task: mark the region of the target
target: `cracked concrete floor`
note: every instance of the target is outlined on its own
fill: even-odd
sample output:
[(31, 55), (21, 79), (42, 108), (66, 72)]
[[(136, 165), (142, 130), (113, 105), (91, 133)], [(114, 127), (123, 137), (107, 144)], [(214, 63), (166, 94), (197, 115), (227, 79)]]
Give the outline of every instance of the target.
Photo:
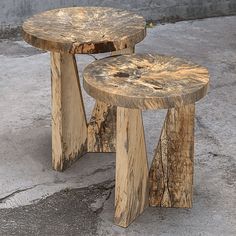
[[(236, 17), (232, 16), (160, 25), (154, 28), (148, 29), (148, 37), (136, 47), (138, 52), (154, 52), (179, 56), (208, 67), (211, 75), (211, 83), (208, 96), (197, 104), (196, 119), (195, 169), (194, 182), (194, 205), (192, 209), (170, 209), (148, 208), (127, 230), (116, 226), (112, 223), (114, 198), (114, 174), (115, 158), (114, 154), (88, 154), (75, 163), (71, 168), (61, 174), (51, 170), (50, 88), (49, 55), (30, 47), (21, 41), (6, 40), (0, 42), (0, 158), (0, 235), (215, 235), (236, 235), (236, 124), (235, 120), (236, 116)], [(151, 161), (154, 147), (157, 141), (166, 110), (153, 112), (144, 112), (144, 119), (149, 160)], [(77, 56), (80, 72), (86, 64), (94, 60), (93, 56)], [(93, 99), (84, 94), (86, 104), (88, 118), (94, 103)]]

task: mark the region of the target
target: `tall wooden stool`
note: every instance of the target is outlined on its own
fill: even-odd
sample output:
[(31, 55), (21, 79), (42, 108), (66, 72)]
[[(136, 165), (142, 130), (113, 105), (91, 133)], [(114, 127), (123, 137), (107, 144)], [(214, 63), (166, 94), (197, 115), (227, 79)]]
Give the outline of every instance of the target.
[[(195, 102), (204, 97), (207, 91), (209, 78), (207, 69), (184, 60), (168, 56), (145, 54), (132, 54), (112, 57), (97, 61), (87, 66), (84, 72), (84, 87), (88, 94), (102, 102), (117, 106), (117, 133), (115, 207), (115, 223), (126, 228), (148, 205), (148, 191), (150, 205), (168, 207), (192, 207), (192, 199), (193, 170), (194, 148), (194, 122)], [(168, 111), (150, 171), (148, 169), (146, 148), (141, 110), (167, 108)], [(150, 189), (148, 189), (148, 180), (149, 178)]]
[(146, 35), (146, 24), (144, 18), (131, 12), (117, 9), (96, 7), (76, 7), (70, 8), (56, 9), (38, 14), (27, 20), (23, 25), (23, 37), (26, 42), (38, 48), (51, 52), (52, 95), (52, 165), (55, 170), (61, 171), (68, 167), (79, 157), (88, 152), (115, 152), (115, 130), (116, 110), (113, 106), (107, 105), (101, 102), (96, 103), (92, 116), (91, 121), (87, 124), (79, 80), (77, 67), (75, 58), (75, 54), (90, 54), (110, 52), (114, 54), (120, 54), (133, 53), (135, 45), (139, 42), (143, 40)]

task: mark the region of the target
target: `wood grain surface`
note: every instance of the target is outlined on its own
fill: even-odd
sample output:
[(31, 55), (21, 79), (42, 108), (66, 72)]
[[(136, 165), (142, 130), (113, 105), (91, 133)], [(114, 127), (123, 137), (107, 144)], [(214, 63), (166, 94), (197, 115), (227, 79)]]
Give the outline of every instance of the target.
[(130, 108), (147, 109), (169, 108), (194, 103), (205, 96), (208, 87), (209, 77), (207, 69), (201, 66), (192, 63), (185, 60), (169, 56), (149, 54), (128, 55), (116, 56), (96, 61), (86, 67), (84, 71), (84, 88), (91, 96), (105, 103), (118, 106)]
[(95, 107), (94, 107), (90, 121), (88, 125), (88, 152), (115, 152), (116, 150), (116, 121), (117, 107), (110, 105), (108, 105), (102, 102), (98, 101), (96, 101)]
[(194, 123), (195, 105), (191, 104), (182, 107), (169, 109), (165, 121), (152, 164), (149, 175), (149, 183), (150, 187), (149, 198), (151, 206), (168, 207), (175, 207), (188, 208), (192, 207), (192, 192), (193, 178), (194, 156)]
[(84, 108), (82, 99), (80, 85), (75, 57), (69, 54), (51, 53), (51, 62), (52, 84), (52, 163), (54, 170), (61, 171), (69, 166), (79, 157), (86, 153), (87, 149), (87, 127)]
[[(96, 101), (95, 107), (94, 107), (90, 121), (88, 124), (88, 152), (115, 152), (116, 150), (116, 123), (117, 111), (117, 107), (112, 105), (108, 105), (102, 102), (98, 101)], [(134, 53), (135, 49), (135, 47), (131, 48), (129, 48), (122, 50), (112, 52), (112, 55), (117, 55), (130, 54)]]
[(130, 109), (118, 107), (117, 110), (117, 141), (116, 164), (116, 174), (115, 197), (115, 223), (123, 227), (127, 227), (137, 216), (141, 214), (148, 205), (148, 190), (147, 186), (148, 180), (148, 169), (146, 149), (142, 117), (141, 111), (136, 109)]
[(73, 7), (69, 8), (55, 9), (38, 14), (25, 21), (23, 25), (23, 37), (25, 41), (34, 46), (42, 49), (57, 52), (64, 52), (74, 54), (101, 53), (114, 51), (132, 47), (139, 42), (143, 40), (146, 35), (146, 23), (143, 17), (128, 11), (117, 9), (102, 7)]

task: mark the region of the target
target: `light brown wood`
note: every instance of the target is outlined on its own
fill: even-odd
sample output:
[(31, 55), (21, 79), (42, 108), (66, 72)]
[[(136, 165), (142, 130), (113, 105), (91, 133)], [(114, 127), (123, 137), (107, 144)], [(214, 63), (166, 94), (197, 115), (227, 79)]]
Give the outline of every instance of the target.
[(69, 54), (51, 53), (51, 62), (52, 84), (52, 163), (54, 170), (61, 171), (69, 166), (79, 157), (86, 153), (87, 149), (87, 127), (81, 92), (80, 85), (75, 57)]
[(107, 58), (94, 62), (87, 66), (84, 71), (84, 88), (91, 96), (105, 103), (122, 107), (144, 109), (150, 109), (169, 108), (194, 103), (205, 96), (208, 87), (209, 75), (207, 69), (182, 59), (168, 56), (147, 54), (133, 54), (131, 55), (124, 55)]
[(106, 104), (102, 102), (96, 101), (96, 103), (94, 109), (92, 113), (92, 116), (88, 125), (88, 152), (115, 152), (116, 148), (116, 116), (116, 112), (117, 110), (115, 106), (109, 105)]
[(122, 49), (123, 50), (119, 50), (111, 52), (111, 56), (123, 55), (127, 55), (132, 54), (135, 52), (135, 45), (131, 46), (133, 47)]
[(120, 50), (132, 47), (139, 42), (143, 40), (146, 35), (146, 23), (143, 17), (131, 12), (123, 10), (103, 7), (74, 7), (70, 8), (55, 9), (38, 14), (25, 21), (23, 25), (23, 37), (26, 42), (38, 48), (55, 52), (64, 52), (73, 54), (102, 53)]
[(148, 204), (148, 190), (147, 186), (148, 180), (148, 167), (146, 153), (146, 149), (142, 117), (141, 111), (136, 109), (130, 109), (118, 107), (117, 110), (117, 141), (116, 164), (116, 174), (115, 197), (115, 217), (114, 219), (116, 224), (123, 227), (127, 227), (138, 215), (140, 215)]
[[(117, 108), (116, 106), (108, 105), (102, 102), (98, 101), (96, 101), (96, 103), (92, 113), (92, 116), (89, 123), (88, 124), (88, 152), (115, 152), (116, 150), (116, 116)], [(132, 54), (135, 50), (135, 47), (131, 47), (133, 48), (128, 48), (123, 50), (117, 51), (112, 52), (112, 55)]]
[(150, 191), (149, 195), (150, 205), (152, 206), (167, 207), (171, 207), (192, 208), (192, 193), (194, 156), (194, 123), (195, 105), (192, 104), (176, 108), (169, 109), (165, 121), (162, 131), (158, 146), (157, 147), (150, 171), (149, 176)]

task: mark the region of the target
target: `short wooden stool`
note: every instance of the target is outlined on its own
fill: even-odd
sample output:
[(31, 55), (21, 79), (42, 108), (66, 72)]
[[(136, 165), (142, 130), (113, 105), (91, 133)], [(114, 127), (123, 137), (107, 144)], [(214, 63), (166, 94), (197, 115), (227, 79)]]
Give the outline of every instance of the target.
[[(115, 223), (121, 226), (126, 227), (141, 213), (148, 204), (148, 194), (150, 205), (166, 207), (192, 207), (192, 199), (193, 169), (194, 147), (194, 122), (195, 102), (205, 96), (208, 88), (209, 77), (207, 69), (184, 60), (167, 56), (146, 54), (116, 56), (97, 61), (87, 66), (84, 72), (84, 87), (88, 94), (100, 101), (117, 106), (117, 140), (116, 165), (115, 210)], [(154, 109), (160, 109), (167, 107), (168, 111), (150, 171), (148, 169), (146, 148), (141, 110)], [(151, 188), (148, 188), (148, 181)]]
[[(115, 152), (115, 131), (116, 109), (101, 102), (97, 102), (94, 109), (91, 120), (88, 124), (86, 120), (83, 100), (80, 87), (77, 65), (76, 66), (75, 54), (90, 54), (110, 52), (114, 54), (120, 54), (133, 53), (135, 45), (139, 42), (143, 40), (146, 35), (146, 24), (143, 17), (130, 12), (118, 9), (95, 7), (75, 7), (71, 8), (56, 9), (38, 14), (27, 20), (23, 25), (23, 37), (26, 42), (38, 48), (52, 52), (51, 53), (52, 93), (52, 164), (54, 169), (61, 171), (68, 167), (79, 157), (88, 152)], [(106, 136), (104, 133), (104, 127), (106, 127)]]

